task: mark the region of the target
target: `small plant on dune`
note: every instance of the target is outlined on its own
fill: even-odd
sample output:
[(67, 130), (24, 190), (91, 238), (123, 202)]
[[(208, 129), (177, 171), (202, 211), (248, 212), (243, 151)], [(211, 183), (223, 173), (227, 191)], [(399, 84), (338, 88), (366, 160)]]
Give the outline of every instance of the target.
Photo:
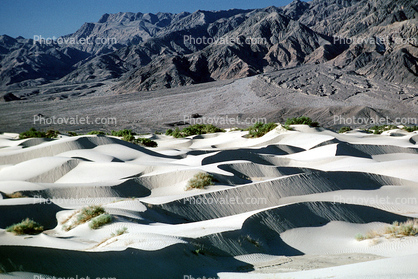
[(48, 130), (47, 132), (39, 131), (38, 131), (34, 128), (29, 129), (29, 130), (19, 134), (19, 139), (36, 138), (55, 138), (58, 136), (59, 132), (54, 130)]
[[(87, 222), (96, 217), (103, 215), (108, 215), (104, 208), (102, 206), (98, 206), (94, 205), (95, 206), (90, 206), (82, 208), (80, 211), (76, 211), (75, 215), (74, 212), (69, 218), (67, 218), (63, 224), (68, 222), (74, 215), (76, 219), (72, 224), (63, 226), (63, 230), (68, 231), (74, 228), (79, 225)], [(100, 219), (95, 221), (95, 223), (100, 224), (100, 222), (104, 222), (107, 217), (106, 218), (102, 220)], [(94, 226), (96, 225), (91, 225)]]
[(365, 237), (364, 235), (358, 234), (355, 236), (356, 240), (360, 241), (366, 239), (371, 239), (383, 236), (390, 238), (394, 237), (397, 238), (407, 236), (416, 236), (418, 233), (418, 219), (410, 219), (404, 222), (399, 222), (395, 221), (390, 225), (385, 228), (383, 232), (372, 231), (368, 232)]
[(83, 223), (88, 221), (93, 218), (102, 214), (105, 214), (106, 212), (103, 207), (99, 206), (89, 206), (83, 208), (80, 213), (77, 217), (77, 221), (80, 223)]
[(112, 220), (112, 216), (109, 214), (102, 214), (90, 220), (89, 227), (92, 229), (97, 229), (106, 224), (110, 223)]
[(400, 222), (395, 222), (390, 226), (386, 227), (385, 233), (390, 235), (394, 237), (409, 236), (414, 236), (418, 234), (418, 219), (411, 219), (404, 222), (398, 223)]
[(42, 233), (44, 231), (44, 227), (42, 226), (38, 223), (28, 218), (26, 218), (26, 219), (19, 223), (10, 226), (6, 228), (7, 233), (8, 232), (12, 232), (17, 235), (26, 235), (24, 234), (34, 235)]
[(200, 173), (195, 174), (188, 182), (186, 189), (186, 190), (195, 189), (204, 189), (206, 186), (213, 185), (213, 176), (207, 173), (203, 172), (198, 172)]
[(305, 125), (309, 125), (311, 127), (319, 127), (319, 123), (317, 122), (312, 121), (312, 119), (306, 116), (300, 116), (302, 117), (289, 118), (286, 120), (285, 125), (299, 125), (301, 124)]
[(366, 132), (376, 134), (381, 134), (382, 132), (394, 129), (397, 129), (397, 126), (391, 125), (382, 125), (380, 126), (376, 125), (370, 128), (365, 130)]
[(87, 135), (106, 135), (106, 133), (102, 131), (98, 131), (94, 130), (95, 131), (91, 131), (86, 134)]
[(172, 130), (171, 136), (173, 136), (175, 138), (181, 138), (185, 136), (183, 135), (182, 135), (180, 130), (177, 126), (174, 130), (173, 132)]
[(363, 235), (359, 233), (360, 234), (356, 234), (355, 237), (355, 238), (357, 241), (361, 241), (367, 238)]
[(69, 136), (73, 137), (74, 136), (78, 136), (78, 134), (74, 132), (70, 131), (67, 132)]
[(122, 140), (132, 143), (137, 144), (148, 147), (156, 147), (158, 146), (157, 142), (154, 141), (148, 138), (136, 138), (132, 135), (131, 134), (127, 134), (123, 136)]
[(282, 125), (283, 128), (287, 130), (293, 130), (293, 128), (288, 125), (284, 124), (286, 125)]
[(136, 135), (136, 133), (129, 129), (130, 130), (126, 129), (125, 129), (123, 130), (116, 131), (112, 130), (111, 133), (112, 136), (123, 137), (127, 135), (132, 135), (132, 136)]
[(251, 237), (250, 235), (246, 235), (245, 239), (252, 244), (257, 247), (257, 248), (261, 246), (260, 241)]
[(167, 129), (165, 133), (165, 135), (170, 136), (172, 135), (173, 131), (172, 129)]
[(195, 248), (196, 249), (192, 250), (192, 253), (197, 256), (200, 255), (204, 255), (206, 252), (206, 250), (203, 244), (197, 243), (192, 243)]
[(134, 143), (135, 139), (135, 138), (134, 136), (130, 134), (127, 134), (123, 136), (122, 139), (123, 140), (129, 142)]
[(344, 133), (352, 130), (351, 127), (347, 126), (343, 126), (345, 127), (340, 128), (338, 132), (339, 133)]
[(59, 132), (55, 130), (48, 130), (45, 134), (47, 138), (57, 138), (59, 134)]
[(402, 128), (404, 129), (404, 130), (409, 132), (413, 132), (418, 130), (418, 126), (409, 126), (411, 127), (406, 126)]
[(122, 227), (124, 228), (118, 229), (115, 233), (111, 233), (111, 237), (114, 237), (119, 236), (128, 232), (128, 229), (126, 227)]
[(136, 143), (147, 147), (156, 147), (158, 146), (157, 142), (154, 141), (148, 138), (139, 138), (135, 140)]
[(226, 131), (222, 129), (215, 126), (211, 124), (205, 124), (207, 125), (201, 124), (194, 124), (196, 125), (191, 125), (180, 130), (177, 126), (174, 130), (170, 129), (166, 130), (166, 135), (168, 135), (172, 136), (176, 138), (181, 138), (194, 135), (199, 135), (211, 133), (221, 132), (225, 132)]
[(252, 138), (256, 138), (261, 137), (272, 130), (277, 127), (277, 124), (273, 123), (268, 123), (264, 124), (261, 122), (257, 122), (257, 123), (250, 127), (245, 130), (249, 130), (248, 137)]
[(8, 198), (21, 198), (26, 197), (20, 192), (14, 192), (10, 194), (6, 194), (4, 195)]

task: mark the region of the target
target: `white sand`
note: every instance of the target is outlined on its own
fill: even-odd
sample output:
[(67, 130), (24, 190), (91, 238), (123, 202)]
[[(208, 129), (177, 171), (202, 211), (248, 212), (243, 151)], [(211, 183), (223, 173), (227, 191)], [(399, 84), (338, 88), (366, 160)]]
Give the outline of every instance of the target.
[[(258, 139), (243, 138), (246, 132), (235, 131), (177, 139), (161, 135), (152, 137), (160, 147), (146, 148), (124, 142), (114, 137), (83, 136), (62, 138), (50, 141), (41, 139), (16, 140), (16, 134), (0, 134), (0, 262), (1, 278), (32, 278), (41, 274), (55, 276), (102, 276), (122, 278), (182, 278), (186, 276), (232, 278), (415, 278), (417, 272), (418, 238), (412, 236), (396, 238), (378, 237), (361, 241), (355, 239), (356, 234), (365, 234), (373, 230), (382, 232), (392, 222), (418, 217), (418, 147), (415, 143), (416, 134), (398, 130), (388, 131), (381, 135), (370, 135), (355, 131), (342, 135), (320, 128), (295, 125), (293, 131), (275, 130)], [(86, 222), (66, 232), (62, 223), (71, 224), (77, 217), (75, 213), (81, 208), (92, 204), (101, 205), (113, 216), (113, 222), (93, 231)], [(6, 227), (28, 217), (44, 225), (46, 229), (42, 234), (31, 236), (17, 236), (5, 231)], [(200, 171), (213, 174), (217, 183), (203, 189), (185, 190), (188, 180)], [(128, 231), (120, 236), (110, 236), (124, 228)], [(18, 191), (24, 198), (8, 198)]]

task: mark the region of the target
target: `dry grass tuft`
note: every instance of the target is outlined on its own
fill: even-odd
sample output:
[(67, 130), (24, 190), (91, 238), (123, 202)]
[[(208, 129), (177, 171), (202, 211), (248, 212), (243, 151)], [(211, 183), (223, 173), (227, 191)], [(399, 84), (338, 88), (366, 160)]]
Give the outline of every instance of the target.
[(213, 185), (213, 176), (207, 173), (203, 172), (200, 172), (196, 174), (188, 181), (188, 184), (186, 188), (186, 190), (195, 189), (204, 189), (206, 186)]
[(395, 221), (392, 224), (385, 228), (383, 232), (371, 231), (364, 236), (361, 234), (357, 234), (355, 237), (356, 240), (361, 241), (367, 239), (373, 239), (378, 238), (384, 236), (387, 238), (399, 238), (407, 236), (416, 236), (418, 233), (418, 219), (410, 219), (404, 222)]

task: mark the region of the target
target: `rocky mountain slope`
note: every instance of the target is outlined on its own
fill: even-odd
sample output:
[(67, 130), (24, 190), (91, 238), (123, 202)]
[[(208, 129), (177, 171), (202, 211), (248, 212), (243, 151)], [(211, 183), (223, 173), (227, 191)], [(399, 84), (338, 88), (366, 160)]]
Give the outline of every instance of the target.
[[(0, 37), (0, 86), (4, 93), (13, 93), (19, 89), (50, 83), (58, 85), (100, 82), (117, 78), (118, 84), (107, 90), (120, 93), (168, 88), (217, 80), (240, 78), (306, 64), (326, 63), (338, 68), (369, 78), (409, 84), (415, 87), (418, 83), (418, 5), (408, 0), (395, 1), (391, 0), (314, 0), (309, 3), (296, 0), (286, 6), (252, 10), (202, 11), (175, 14), (163, 13), (154, 14), (128, 13), (104, 14), (97, 23), (86, 23), (75, 33), (62, 37), (62, 41), (73, 39), (88, 39), (92, 44), (39, 44), (30, 39), (12, 38), (5, 35)], [(100, 43), (102, 38), (113, 39), (110, 43)]]

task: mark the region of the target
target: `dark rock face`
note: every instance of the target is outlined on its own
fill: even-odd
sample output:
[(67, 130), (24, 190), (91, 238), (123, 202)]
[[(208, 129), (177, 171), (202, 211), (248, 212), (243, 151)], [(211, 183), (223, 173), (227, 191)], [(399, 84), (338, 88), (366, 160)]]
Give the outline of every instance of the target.
[[(86, 23), (74, 33), (61, 38), (61, 43), (45, 44), (29, 39), (0, 36), (0, 87), (6, 89), (35, 87), (45, 83), (70, 84), (102, 81), (119, 78), (119, 84), (109, 89), (120, 93), (136, 91), (146, 91), (226, 79), (240, 78), (306, 64), (325, 63), (370, 78), (414, 85), (418, 84), (418, 7), (409, 0), (314, 0), (309, 3), (296, 0), (284, 7), (272, 7), (254, 10), (200, 11), (176, 14), (164, 13), (151, 14), (131, 13), (104, 14), (96, 23)], [(87, 40), (92, 43), (72, 44), (71, 40)], [(102, 43), (101, 39), (109, 40)]]

